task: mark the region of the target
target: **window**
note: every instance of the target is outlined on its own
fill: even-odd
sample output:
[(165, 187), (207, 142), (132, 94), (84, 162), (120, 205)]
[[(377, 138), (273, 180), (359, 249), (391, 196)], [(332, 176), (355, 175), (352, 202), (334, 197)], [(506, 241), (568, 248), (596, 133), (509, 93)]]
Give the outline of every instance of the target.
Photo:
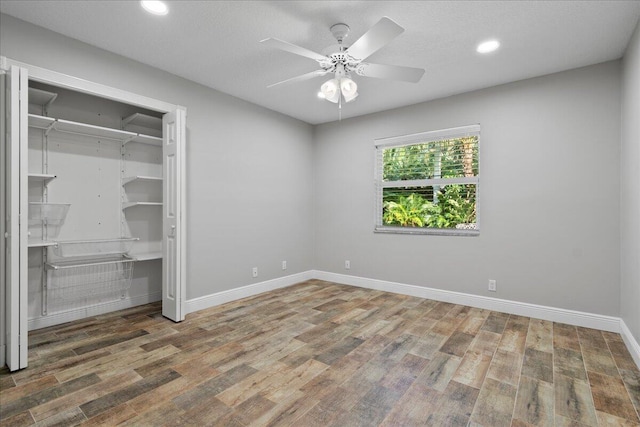
[(479, 235), (477, 207), (479, 184), (479, 168), (478, 159), (480, 128), (479, 124), (455, 128), (376, 140), (376, 217), (375, 232), (419, 234)]

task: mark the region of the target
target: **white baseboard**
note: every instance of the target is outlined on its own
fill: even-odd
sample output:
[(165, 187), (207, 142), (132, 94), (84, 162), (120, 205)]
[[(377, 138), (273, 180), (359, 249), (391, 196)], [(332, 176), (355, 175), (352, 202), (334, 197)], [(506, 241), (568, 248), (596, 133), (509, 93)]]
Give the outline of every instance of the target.
[(308, 280), (312, 279), (312, 270), (278, 278), (249, 285), (187, 300), (185, 304), (185, 313), (190, 313), (240, 299), (252, 296), (269, 291), (285, 287)]
[(116, 301), (66, 311), (28, 320), (28, 330), (34, 330), (43, 328), (85, 318), (125, 309), (161, 300), (163, 295), (160, 291), (149, 294), (131, 297)]
[(625, 320), (620, 319), (620, 323), (621, 329), (620, 333), (637, 366), (640, 368), (640, 345), (634, 337), (624, 321)]
[(562, 323), (620, 333), (620, 318), (552, 307), (469, 294), (400, 283), (360, 277), (321, 271), (313, 271), (312, 277), (323, 280), (355, 286), (446, 302), (513, 314)]

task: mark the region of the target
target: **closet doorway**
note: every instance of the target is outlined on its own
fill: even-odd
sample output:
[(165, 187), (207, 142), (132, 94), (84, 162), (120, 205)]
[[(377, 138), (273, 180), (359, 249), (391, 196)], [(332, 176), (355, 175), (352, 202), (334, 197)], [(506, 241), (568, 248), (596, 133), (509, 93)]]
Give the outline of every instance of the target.
[(184, 320), (185, 284), (185, 194), (185, 108), (1, 57), (2, 149), (0, 153), (3, 172), (0, 177), (2, 196), (0, 261), (2, 269), (0, 332), (4, 338), (2, 357), (11, 371), (26, 367), (28, 359), (28, 331), (162, 299), (162, 314), (175, 321)]

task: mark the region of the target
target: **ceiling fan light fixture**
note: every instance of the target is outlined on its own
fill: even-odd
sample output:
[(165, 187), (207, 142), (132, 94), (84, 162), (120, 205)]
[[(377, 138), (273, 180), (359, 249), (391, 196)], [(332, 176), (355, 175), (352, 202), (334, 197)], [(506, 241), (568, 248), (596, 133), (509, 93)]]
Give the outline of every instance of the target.
[(323, 95), (325, 99), (336, 104), (339, 100), (340, 96), (340, 88), (339, 83), (337, 79), (334, 78), (327, 81), (321, 86), (320, 90)]
[(392, 79), (415, 83), (421, 79), (425, 71), (424, 69), (392, 65), (387, 65), (367, 63), (363, 61), (390, 42), (405, 30), (388, 17), (383, 17), (363, 35), (351, 45), (344, 47), (343, 42), (349, 32), (349, 26), (343, 23), (334, 24), (330, 29), (339, 45), (324, 50), (322, 54), (313, 51), (275, 38), (268, 38), (260, 41), (266, 45), (316, 61), (320, 68), (316, 70), (267, 86), (272, 87), (280, 84), (306, 80), (331, 73), (333, 77), (321, 85), (320, 90), (317, 94), (318, 98), (338, 104), (338, 110), (341, 111), (343, 98), (347, 103), (352, 101), (358, 97), (358, 85), (350, 78), (352, 72), (359, 76), (386, 79)]
[(144, 0), (140, 2), (141, 6), (148, 12), (157, 15), (167, 15), (169, 10), (167, 5), (163, 2), (158, 0)]

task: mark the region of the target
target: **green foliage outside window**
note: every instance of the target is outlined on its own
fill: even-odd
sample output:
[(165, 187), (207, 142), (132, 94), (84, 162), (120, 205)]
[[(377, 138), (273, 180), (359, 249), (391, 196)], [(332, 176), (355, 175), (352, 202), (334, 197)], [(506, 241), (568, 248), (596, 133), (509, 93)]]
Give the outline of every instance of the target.
[[(440, 186), (432, 185), (417, 187), (401, 187), (385, 188), (383, 192), (383, 224), (390, 226), (442, 228), (454, 228), (459, 224), (474, 224), (476, 220), (476, 184), (449, 184)], [(469, 177), (478, 176), (478, 151), (477, 136), (463, 138), (443, 140), (432, 143), (418, 144), (384, 149), (383, 154), (383, 182), (397, 181)]]
[(412, 193), (408, 196), (398, 196), (393, 198), (396, 200), (389, 200), (384, 202), (383, 220), (385, 225), (399, 225), (405, 227), (422, 227), (426, 226), (429, 212), (433, 208), (433, 204), (424, 199), (423, 197), (416, 193)]

